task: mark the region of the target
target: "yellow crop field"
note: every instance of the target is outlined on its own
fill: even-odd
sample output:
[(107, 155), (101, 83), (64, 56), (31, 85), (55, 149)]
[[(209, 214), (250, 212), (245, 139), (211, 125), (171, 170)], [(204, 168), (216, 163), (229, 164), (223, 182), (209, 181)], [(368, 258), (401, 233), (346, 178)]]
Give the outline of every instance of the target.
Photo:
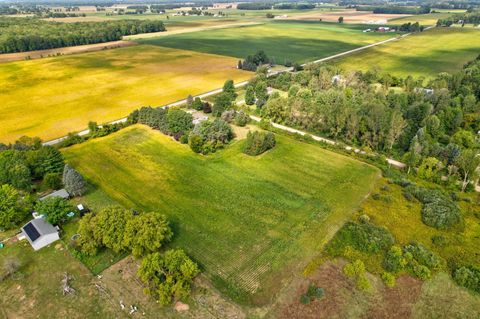
[(47, 140), (66, 135), (68, 132), (81, 130), (86, 128), (88, 121), (106, 122), (124, 117), (132, 110), (146, 105), (157, 106), (183, 99), (189, 94), (195, 95), (221, 87), (225, 80), (243, 81), (251, 77), (252, 73), (236, 69), (237, 59), (215, 55), (148, 45), (135, 46), (82, 54), (0, 64), (0, 142), (12, 142), (24, 135), (40, 137)]

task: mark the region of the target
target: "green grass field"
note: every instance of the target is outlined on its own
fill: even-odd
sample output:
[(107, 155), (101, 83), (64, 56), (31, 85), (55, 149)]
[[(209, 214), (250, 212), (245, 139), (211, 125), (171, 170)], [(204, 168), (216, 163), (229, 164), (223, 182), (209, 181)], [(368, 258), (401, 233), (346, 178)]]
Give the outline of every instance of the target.
[(375, 33), (362, 33), (366, 25), (341, 25), (334, 23), (326, 23), (302, 21), (277, 21), (260, 25), (212, 30), (140, 40), (141, 43), (191, 50), (208, 53), (212, 53), (240, 58), (244, 58), (248, 55), (252, 55), (258, 50), (264, 50), (270, 58), (274, 58), (277, 63), (283, 63), (287, 60), (298, 62), (307, 62), (349, 50), (393, 37), (393, 34)]
[(366, 71), (375, 67), (379, 67), (382, 71), (390, 73), (397, 76), (404, 76), (411, 75), (417, 77), (423, 76), (429, 78), (436, 76), (439, 72), (454, 72), (460, 70), (465, 63), (474, 59), (480, 54), (480, 30), (469, 28), (435, 28), (421, 33), (409, 36), (398, 41), (391, 42), (365, 50), (361, 52), (339, 59), (336, 63), (345, 70), (361, 70)]
[[(215, 285), (239, 302), (262, 304), (271, 301), (272, 296), (282, 287), (282, 278), (289, 278), (291, 273), (301, 267), (318, 253), (327, 237), (332, 236), (345, 219), (353, 212), (371, 188), (379, 173), (375, 168), (329, 151), (282, 136), (277, 136), (277, 147), (260, 157), (249, 157), (240, 152), (242, 141), (237, 141), (225, 150), (210, 156), (202, 156), (193, 153), (188, 146), (177, 143), (167, 136), (143, 126), (136, 125), (109, 136), (63, 150), (66, 160), (84, 174), (92, 184), (99, 187), (112, 199), (125, 206), (147, 211), (155, 210), (167, 214), (175, 233), (174, 245), (183, 247), (203, 268)], [(89, 195), (84, 200), (88, 203)]]
[(23, 135), (38, 136), (45, 140), (61, 137), (70, 132), (85, 129), (89, 121), (105, 122), (115, 120), (128, 115), (130, 111), (146, 105), (159, 106), (183, 99), (190, 94), (195, 95), (219, 88), (228, 79), (243, 81), (251, 77), (252, 73), (236, 69), (237, 61), (232, 58), (153, 46), (142, 45), (82, 54), (0, 64), (0, 142), (12, 142)]

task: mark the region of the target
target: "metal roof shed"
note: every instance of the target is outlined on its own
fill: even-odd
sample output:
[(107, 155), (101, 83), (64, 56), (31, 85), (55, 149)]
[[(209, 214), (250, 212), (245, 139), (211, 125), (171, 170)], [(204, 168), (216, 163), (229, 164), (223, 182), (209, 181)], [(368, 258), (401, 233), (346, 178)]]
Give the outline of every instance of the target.
[(22, 233), (27, 239), (30, 243), (34, 250), (38, 250), (58, 240), (59, 240), (59, 234), (57, 228), (56, 228), (42, 218), (38, 218), (32, 220), (24, 226), (22, 228)]

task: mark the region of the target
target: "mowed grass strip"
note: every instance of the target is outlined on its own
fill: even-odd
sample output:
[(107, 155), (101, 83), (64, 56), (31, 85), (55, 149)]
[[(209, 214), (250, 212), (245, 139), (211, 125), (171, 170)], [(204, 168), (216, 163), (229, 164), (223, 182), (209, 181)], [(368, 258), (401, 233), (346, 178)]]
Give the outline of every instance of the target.
[(282, 279), (289, 279), (294, 269), (298, 270), (319, 252), (327, 237), (332, 236), (345, 220), (359, 205), (377, 178), (378, 170), (361, 162), (322, 149), (317, 146), (300, 142), (283, 136), (277, 136), (277, 146), (272, 150), (258, 157), (249, 157), (241, 152), (242, 141), (237, 141), (224, 150), (210, 156), (195, 155), (188, 147), (144, 126), (136, 125), (106, 137), (63, 150), (67, 162), (79, 170), (93, 184), (101, 188), (109, 197), (125, 206), (146, 211), (159, 211), (167, 214), (175, 233), (174, 245), (182, 247), (204, 267), (205, 271), (218, 287), (239, 302), (263, 304), (267, 302), (281, 287)]
[(154, 46), (143, 45), (83, 54), (0, 64), (0, 142), (12, 142), (23, 135), (38, 136), (45, 140), (61, 137), (72, 131), (86, 129), (88, 121), (106, 122), (122, 118), (134, 109), (147, 105), (157, 106), (183, 99), (190, 94), (195, 95), (221, 87), (226, 79), (242, 81), (251, 77), (252, 73), (236, 69), (236, 60), (232, 58)]
[(427, 78), (431, 78), (442, 72), (448, 72), (452, 73), (460, 70), (465, 63), (472, 60), (478, 56), (480, 52), (480, 30), (476, 30), (471, 28), (436, 28), (424, 32), (409, 36), (400, 40), (391, 42), (367, 49), (358, 53), (347, 56), (338, 60), (338, 65), (346, 70), (361, 70), (366, 71), (375, 67), (379, 68), (384, 72), (403, 77), (410, 75), (417, 77), (423, 76)]
[(140, 43), (152, 44), (181, 49), (194, 50), (207, 53), (212, 53), (240, 58), (244, 58), (248, 55), (252, 55), (258, 50), (264, 50), (270, 58), (273, 58), (276, 63), (282, 63), (286, 61), (301, 62), (307, 62), (394, 37), (394, 34), (376, 33), (364, 33), (363, 30), (370, 26), (364, 25), (313, 22), (309, 21), (276, 21), (260, 25), (212, 30), (141, 40)]

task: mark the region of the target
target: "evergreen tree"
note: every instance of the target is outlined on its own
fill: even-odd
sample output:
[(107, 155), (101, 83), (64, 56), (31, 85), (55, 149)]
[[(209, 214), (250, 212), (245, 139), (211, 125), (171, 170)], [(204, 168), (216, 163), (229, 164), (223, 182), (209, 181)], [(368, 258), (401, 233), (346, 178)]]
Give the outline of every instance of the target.
[(250, 85), (248, 86), (247, 87), (245, 97), (245, 102), (247, 105), (251, 105), (255, 104), (255, 95), (253, 87)]
[(74, 196), (81, 196), (84, 192), (86, 188), (86, 182), (80, 173), (79, 173), (74, 169), (68, 165), (65, 165), (63, 175), (63, 183), (65, 188), (68, 192), (70, 194)]

